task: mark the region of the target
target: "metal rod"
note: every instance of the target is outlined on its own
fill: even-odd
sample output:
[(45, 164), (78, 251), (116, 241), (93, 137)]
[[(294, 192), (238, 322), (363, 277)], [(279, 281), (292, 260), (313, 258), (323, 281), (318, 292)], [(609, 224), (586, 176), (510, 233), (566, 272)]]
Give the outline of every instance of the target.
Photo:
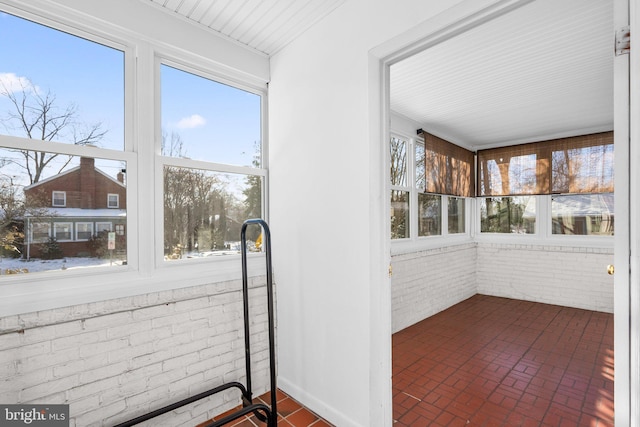
[[(248, 313), (248, 293), (246, 290), (247, 273), (246, 246), (246, 230), (249, 224), (259, 224), (262, 228), (264, 235), (263, 243), (264, 241), (266, 264), (267, 295), (268, 313), (268, 330), (270, 369), (270, 383), (271, 405), (271, 411), (274, 415), (269, 423), (269, 427), (275, 427), (277, 424), (277, 381), (275, 351), (275, 331), (274, 308), (273, 282), (271, 248), (271, 237), (270, 230), (266, 222), (261, 219), (248, 219), (243, 224), (241, 234), (243, 282), (243, 288), (247, 293), (245, 299), (245, 304), (247, 304), (247, 311), (244, 313)], [(248, 314), (245, 314), (245, 323), (248, 324)], [(247, 371), (249, 374), (250, 368), (249, 363), (247, 361)], [(247, 331), (245, 338), (245, 343), (248, 335)], [(248, 349), (248, 343), (245, 348)], [(250, 390), (248, 381), (248, 390)]]

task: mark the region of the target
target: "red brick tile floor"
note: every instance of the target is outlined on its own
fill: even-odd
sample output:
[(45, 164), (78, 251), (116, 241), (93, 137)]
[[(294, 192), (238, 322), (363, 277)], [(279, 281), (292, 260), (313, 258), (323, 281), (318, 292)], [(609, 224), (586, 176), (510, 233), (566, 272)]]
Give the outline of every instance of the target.
[(446, 310), (394, 334), (393, 339), (393, 409), (394, 427), (495, 426), (506, 427), (529, 426), (560, 427), (568, 426), (613, 427), (613, 314), (487, 296), (477, 295)]
[[(331, 427), (333, 426), (303, 406), (280, 390), (278, 390), (276, 396), (278, 415), (278, 427)], [(259, 420), (254, 414), (240, 418), (225, 425), (229, 427), (265, 427), (267, 423)], [(271, 403), (271, 394), (268, 392), (254, 399), (254, 403), (263, 403), (270, 407)], [(240, 407), (236, 407), (208, 421), (199, 424), (195, 427), (202, 427), (235, 411)]]

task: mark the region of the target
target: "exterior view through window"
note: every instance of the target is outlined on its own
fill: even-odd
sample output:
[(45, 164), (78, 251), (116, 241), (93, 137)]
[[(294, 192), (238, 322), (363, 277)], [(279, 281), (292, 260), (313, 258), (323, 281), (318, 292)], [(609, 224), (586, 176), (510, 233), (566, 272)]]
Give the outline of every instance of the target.
[[(0, 13), (0, 39), (12, 41), (2, 45), (0, 57), (0, 277), (10, 274), (31, 274), (43, 271), (63, 270), (98, 265), (117, 267), (126, 264), (127, 242), (126, 232), (118, 236), (108, 234), (109, 227), (126, 226), (126, 161), (110, 159), (109, 152), (124, 150), (124, 52), (119, 50), (4, 13)], [(118, 195), (119, 206), (109, 205), (109, 194)]]
[[(161, 85), (162, 151), (164, 198), (164, 260), (169, 261), (237, 254), (240, 248), (240, 231), (243, 222), (249, 218), (263, 217), (263, 195), (266, 172), (262, 165), (261, 120), (261, 96), (167, 65), (161, 65)], [(261, 246), (260, 229), (248, 229), (249, 249), (259, 251)]]

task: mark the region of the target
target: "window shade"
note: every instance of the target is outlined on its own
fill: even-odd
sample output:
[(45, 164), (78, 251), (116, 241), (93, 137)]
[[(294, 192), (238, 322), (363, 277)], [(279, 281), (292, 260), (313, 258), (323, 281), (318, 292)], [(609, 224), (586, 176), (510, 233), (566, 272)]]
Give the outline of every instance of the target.
[(613, 132), (594, 134), (478, 151), (478, 162), (477, 175), (479, 196), (526, 195), (541, 194), (605, 193), (613, 191)]
[(422, 132), (425, 144), (425, 192), (432, 193), (466, 197), (472, 197), (475, 191), (473, 167), (474, 169), (474, 153), (440, 138), (425, 132)]

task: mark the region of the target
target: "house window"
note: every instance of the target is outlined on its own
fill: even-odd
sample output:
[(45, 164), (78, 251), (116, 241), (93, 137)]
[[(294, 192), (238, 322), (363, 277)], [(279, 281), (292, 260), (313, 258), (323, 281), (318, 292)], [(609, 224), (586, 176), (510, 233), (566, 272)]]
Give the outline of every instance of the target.
[[(161, 161), (164, 165), (163, 172), (164, 259), (168, 261), (184, 258), (195, 258), (237, 250), (242, 222), (247, 218), (263, 216), (263, 193), (266, 170), (262, 168), (261, 119), (261, 97), (257, 94), (170, 66), (163, 64), (161, 68), (161, 114), (162, 132)], [(259, 230), (248, 231), (247, 238), (253, 240), (259, 236)]]
[(76, 225), (76, 240), (81, 241), (85, 241), (91, 239), (93, 235), (93, 223), (89, 222), (77, 222)]
[[(134, 168), (138, 158), (130, 144), (125, 151), (125, 69), (125, 45), (116, 45), (113, 40), (65, 27), (65, 31), (57, 31), (50, 20), (44, 26), (34, 21), (45, 19), (31, 14), (34, 22), (2, 11), (2, 33), (15, 42), (4, 46), (0, 54), (0, 121), (4, 124), (0, 129), (0, 176), (12, 176), (18, 190), (13, 201), (17, 209), (0, 212), (1, 222), (24, 221), (31, 224), (31, 238), (21, 242), (10, 242), (28, 258), (40, 256), (40, 251), (32, 250), (31, 243), (43, 242), (51, 236), (60, 241), (87, 240), (92, 236), (92, 226), (82, 223), (74, 230), (71, 212), (76, 209), (86, 215), (104, 206), (104, 196), (122, 185), (115, 175), (130, 163)], [(86, 58), (91, 58), (91, 66), (87, 66)]]
[(66, 205), (66, 192), (62, 191), (53, 191), (52, 196), (52, 206), (57, 207), (65, 207)]
[(119, 208), (119, 195), (117, 194), (108, 194), (107, 199), (107, 207), (110, 208)]
[(96, 222), (96, 234), (100, 233), (101, 232), (111, 232), (112, 230), (112, 223), (110, 222)]
[(552, 234), (577, 235), (589, 235), (612, 236), (614, 228), (614, 195), (611, 193), (603, 193), (599, 194), (582, 194), (551, 196)]
[(488, 197), (479, 199), (480, 207), (480, 214), (481, 232), (489, 233), (536, 234), (536, 200), (535, 196), (528, 196), (508, 197), (504, 197)]
[(66, 223), (54, 222), (54, 238), (59, 241), (68, 241), (72, 240), (73, 233), (72, 228), (73, 230), (72, 223)]
[(448, 197), (448, 234), (460, 234), (466, 232), (466, 204), (464, 198), (454, 197)]
[(391, 238), (397, 240), (403, 239), (408, 240), (437, 236), (445, 236), (459, 234), (468, 234), (466, 212), (467, 202), (473, 188), (473, 153), (439, 138), (423, 133), (424, 142), (418, 139), (392, 135), (390, 142), (391, 217)]
[(409, 148), (409, 142), (399, 137), (392, 137), (390, 143), (390, 169), (391, 191), (391, 239), (404, 239), (410, 237), (410, 190), (408, 178), (409, 169), (408, 162), (409, 160), (407, 155)]
[(478, 196), (484, 196), (480, 201), (481, 232), (529, 234), (535, 233), (536, 204), (540, 205), (540, 212), (551, 212), (551, 232), (543, 232), (550, 235), (613, 235), (614, 218), (613, 211), (613, 132), (600, 133), (478, 151)]
[(31, 223), (31, 242), (38, 243), (46, 242), (51, 235), (51, 223)]
[(125, 234), (125, 225), (123, 224), (117, 224), (116, 223), (115, 228), (116, 235), (124, 236)]

